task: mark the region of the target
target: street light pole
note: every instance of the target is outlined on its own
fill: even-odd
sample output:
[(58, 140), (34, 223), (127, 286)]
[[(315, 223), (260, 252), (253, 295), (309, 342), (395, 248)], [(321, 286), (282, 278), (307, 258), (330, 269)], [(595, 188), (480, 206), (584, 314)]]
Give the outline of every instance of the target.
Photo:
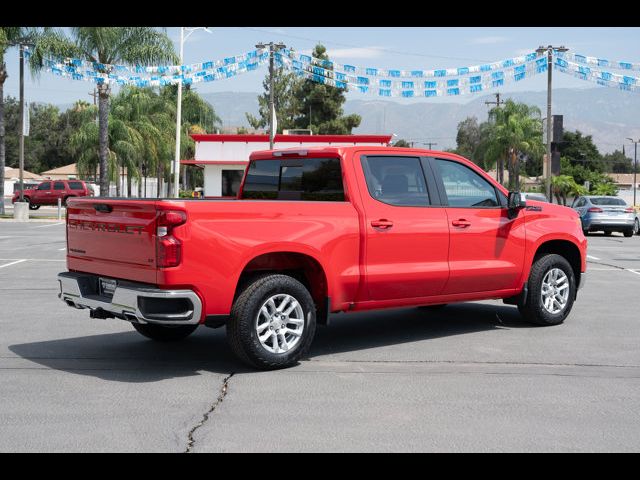
[[(181, 125), (182, 88), (182, 81), (181, 77), (178, 81), (176, 128), (176, 141), (174, 161), (172, 166), (173, 180), (173, 192), (169, 195), (175, 198), (179, 198), (179, 184), (180, 162)], [(185, 27), (180, 27), (180, 65), (182, 65), (184, 60), (184, 42), (195, 30), (202, 29), (210, 33), (212, 32), (206, 27), (185, 28), (188, 32), (186, 36), (184, 35)]]
[(547, 68), (548, 72), (547, 93), (547, 126), (546, 131), (547, 135), (546, 150), (546, 160), (543, 164), (543, 174), (546, 184), (546, 194), (548, 199), (551, 200), (551, 178), (552, 174), (551, 169), (551, 138), (552, 116), (552, 80), (553, 58), (553, 51), (565, 52), (569, 49), (563, 46), (557, 47), (550, 45), (546, 47), (541, 46), (535, 51), (540, 54), (546, 52), (547, 54)]
[(636, 141), (635, 141), (631, 138), (627, 137), (627, 139), (634, 143), (634, 164), (633, 181), (634, 185), (633, 186), (633, 204), (635, 208), (636, 202), (636, 188), (637, 184), (636, 182), (637, 160), (637, 145), (640, 140)]
[(274, 147), (276, 115), (275, 109), (274, 90), (275, 79), (274, 64), (274, 53), (280, 49), (287, 48), (285, 44), (281, 42), (276, 44), (270, 41), (267, 45), (261, 42), (255, 46), (259, 49), (263, 49), (269, 46), (269, 82), (270, 86), (269, 88), (270, 92), (269, 99), (269, 117), (269, 136), (270, 150)]

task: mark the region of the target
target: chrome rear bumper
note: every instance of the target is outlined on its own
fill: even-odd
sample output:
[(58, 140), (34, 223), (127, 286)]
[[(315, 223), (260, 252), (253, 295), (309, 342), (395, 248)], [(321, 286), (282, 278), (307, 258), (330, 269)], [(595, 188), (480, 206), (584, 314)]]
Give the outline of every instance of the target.
[(149, 285), (119, 280), (112, 297), (101, 295), (98, 286), (100, 277), (96, 275), (71, 272), (63, 272), (58, 274), (58, 279), (60, 286), (59, 298), (69, 306), (81, 309), (90, 309), (92, 318), (119, 318), (133, 322), (172, 325), (198, 324), (200, 320), (202, 311), (202, 304), (199, 297), (191, 290), (161, 290)]

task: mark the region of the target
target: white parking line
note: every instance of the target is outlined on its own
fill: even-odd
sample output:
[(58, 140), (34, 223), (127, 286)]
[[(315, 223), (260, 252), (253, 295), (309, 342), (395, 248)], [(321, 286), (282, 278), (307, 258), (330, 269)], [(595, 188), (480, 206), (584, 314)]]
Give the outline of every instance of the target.
[(58, 251), (63, 251), (67, 249), (67, 247), (63, 247), (63, 248), (58, 249)]
[(24, 259), (4, 258), (0, 258), (0, 261), (10, 261), (14, 260), (25, 261), (49, 262), (66, 262), (66, 259)]
[(639, 272), (634, 269), (625, 269), (625, 270), (635, 274), (640, 275), (640, 272)]
[(63, 222), (59, 222), (61, 223), (55, 223), (46, 225), (42, 225), (34, 227), (32, 228), (44, 228), (58, 225), (62, 225), (66, 224)]
[(27, 259), (22, 259), (14, 261), (13, 262), (2, 265), (0, 265), (0, 269), (3, 268), (20, 263), (27, 261)]
[(589, 255), (585, 256), (589, 259), (596, 260), (600, 260), (600, 258)]

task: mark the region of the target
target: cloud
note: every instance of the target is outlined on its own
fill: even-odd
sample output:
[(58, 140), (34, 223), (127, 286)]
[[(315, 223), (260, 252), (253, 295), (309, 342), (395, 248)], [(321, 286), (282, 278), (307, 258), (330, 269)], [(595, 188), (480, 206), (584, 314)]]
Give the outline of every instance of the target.
[(500, 36), (486, 36), (484, 37), (477, 37), (471, 40), (471, 43), (476, 44), (493, 44), (504, 43), (510, 40), (509, 39), (508, 37)]

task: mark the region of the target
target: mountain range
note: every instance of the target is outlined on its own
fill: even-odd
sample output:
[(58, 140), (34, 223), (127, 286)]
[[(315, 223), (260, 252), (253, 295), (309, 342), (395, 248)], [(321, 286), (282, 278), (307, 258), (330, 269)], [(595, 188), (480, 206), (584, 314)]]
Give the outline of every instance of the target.
[[(456, 144), (457, 125), (467, 117), (474, 116), (480, 121), (486, 120), (490, 106), (484, 102), (496, 100), (494, 94), (474, 98), (466, 103), (437, 103), (426, 100), (409, 103), (377, 99), (348, 99), (343, 106), (345, 114), (358, 113), (362, 118), (361, 126), (353, 130), (353, 134), (395, 134), (394, 140), (401, 139), (414, 142), (418, 146), (431, 141), (437, 149), (454, 148)], [(553, 114), (563, 115), (565, 130), (580, 130), (583, 134), (592, 136), (601, 153), (608, 153), (622, 148), (623, 143), (627, 142), (626, 152), (629, 157), (631, 150), (626, 137), (640, 139), (640, 94), (601, 87), (582, 89), (554, 89), (553, 94)], [(259, 93), (247, 92), (221, 92), (202, 94), (205, 99), (212, 104), (222, 120), (225, 129), (242, 126), (248, 127), (245, 111), (257, 116)], [(509, 98), (539, 107), (544, 118), (546, 114), (547, 95), (545, 91), (535, 92), (520, 92), (501, 95), (501, 101)]]

